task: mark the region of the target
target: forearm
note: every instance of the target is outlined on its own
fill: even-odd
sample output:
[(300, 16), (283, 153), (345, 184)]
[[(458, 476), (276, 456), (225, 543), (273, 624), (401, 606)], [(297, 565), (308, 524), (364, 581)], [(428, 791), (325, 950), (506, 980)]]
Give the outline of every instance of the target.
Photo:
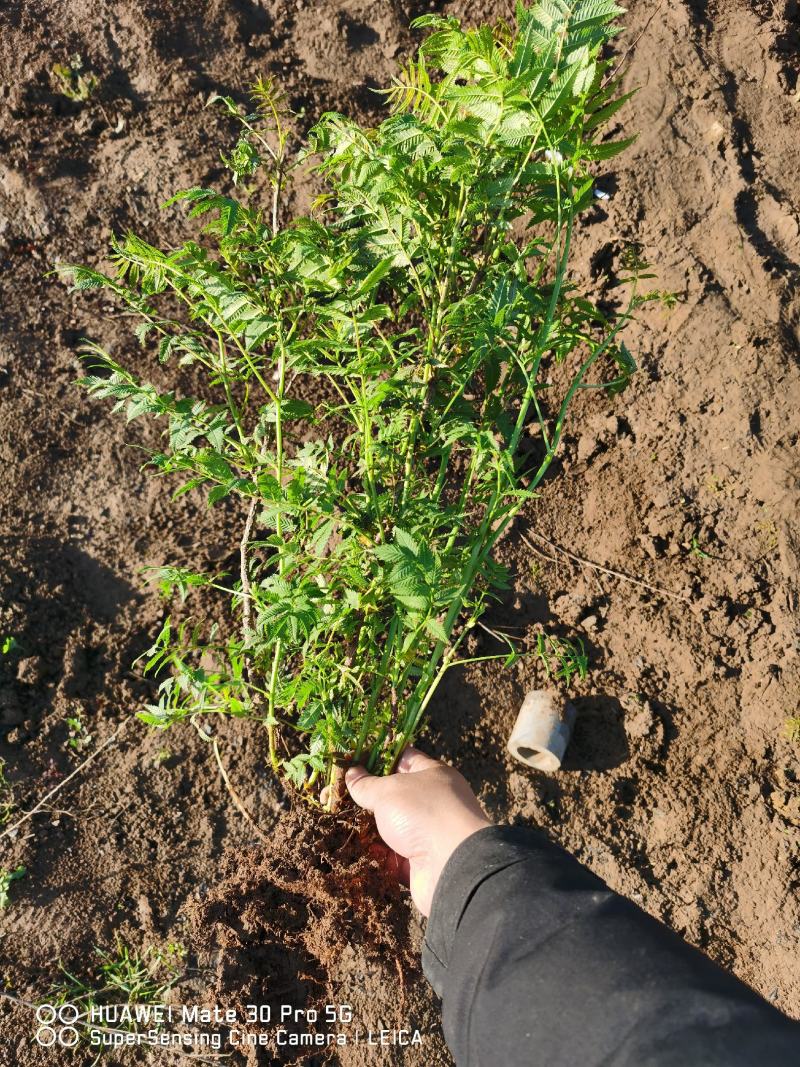
[(423, 956), (424, 971), (443, 1000), (444, 1031), (459, 1067), (538, 1064), (544, 1067), (607, 1067), (667, 1067), (690, 1064), (775, 1067), (800, 1060), (800, 1028), (645, 913), (613, 892), (570, 856), (535, 832), (494, 826), (474, 834), (455, 851), (443, 873), (435, 893)]

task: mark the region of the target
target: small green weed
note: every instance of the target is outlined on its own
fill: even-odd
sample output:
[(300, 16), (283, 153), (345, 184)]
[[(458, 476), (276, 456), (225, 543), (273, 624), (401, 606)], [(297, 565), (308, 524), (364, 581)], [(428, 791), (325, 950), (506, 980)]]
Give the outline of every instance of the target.
[(20, 649), (19, 643), (13, 635), (5, 635), (0, 641), (0, 653), (7, 656)]
[(93, 738), (79, 716), (67, 716), (65, 720), (68, 728), (68, 738), (67, 743), (68, 747), (74, 751), (79, 753), (92, 744)]
[(0, 869), (0, 909), (4, 909), (8, 906), (10, 899), (9, 891), (12, 883), (24, 877), (26, 873), (26, 869), (22, 864), (13, 870)]
[(652, 300), (659, 303), (668, 310), (672, 310), (682, 299), (681, 294), (677, 292), (668, 290), (652, 290), (648, 295)]
[(691, 554), (700, 559), (707, 560), (711, 559), (713, 557), (701, 547), (697, 536), (693, 536), (690, 543), (689, 550)]
[(555, 637), (542, 632), (538, 634), (536, 652), (541, 660), (548, 678), (553, 677), (568, 686), (575, 675), (582, 681), (588, 674), (588, 658), (583, 641), (578, 637), (574, 642), (568, 639)]
[(99, 961), (98, 971), (103, 980), (102, 990), (123, 997), (127, 1003), (156, 1003), (161, 1001), (166, 992), (180, 976), (185, 950), (175, 942), (163, 948), (149, 947), (140, 955), (118, 940), (113, 951), (96, 950)]
[[(105, 1005), (131, 1005), (162, 1004), (168, 992), (184, 975), (186, 950), (178, 942), (171, 942), (163, 946), (148, 946), (140, 953), (132, 949), (117, 936), (113, 949), (107, 950), (95, 947), (96, 966), (92, 974), (83, 978), (60, 966), (64, 979), (49, 990), (46, 999), (57, 1006), (67, 1003), (76, 1005), (81, 1012), (84, 1034), (89, 1030), (86, 1022), (94, 1007)], [(135, 1029), (134, 1023), (118, 1022), (114, 1028), (121, 1031)], [(92, 1061), (92, 1067), (102, 1060), (101, 1052)]]
[(67, 98), (75, 102), (84, 102), (90, 99), (98, 85), (98, 80), (94, 75), (84, 72), (84, 62), (80, 54), (76, 53), (70, 59), (67, 64), (55, 64), (51, 69), (57, 91)]
[(163, 946), (148, 946), (140, 953), (130, 947), (118, 936), (112, 950), (95, 947), (96, 969), (89, 979), (82, 979), (60, 967), (67, 980), (52, 991), (60, 1004), (67, 1000), (73, 1003), (160, 1003), (166, 993), (182, 976), (186, 951), (178, 942), (171, 942)]
[(800, 744), (800, 716), (790, 716), (785, 723), (785, 732), (787, 737), (790, 742)]

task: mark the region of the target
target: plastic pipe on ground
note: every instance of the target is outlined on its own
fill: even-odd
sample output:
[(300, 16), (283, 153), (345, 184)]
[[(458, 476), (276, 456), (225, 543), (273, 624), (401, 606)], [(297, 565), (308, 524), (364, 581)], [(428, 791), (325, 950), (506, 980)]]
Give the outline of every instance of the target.
[(553, 772), (559, 769), (571, 736), (576, 716), (576, 709), (561, 693), (554, 689), (541, 690), (530, 690), (525, 697), (507, 744), (508, 750), (515, 759), (529, 767), (548, 772)]

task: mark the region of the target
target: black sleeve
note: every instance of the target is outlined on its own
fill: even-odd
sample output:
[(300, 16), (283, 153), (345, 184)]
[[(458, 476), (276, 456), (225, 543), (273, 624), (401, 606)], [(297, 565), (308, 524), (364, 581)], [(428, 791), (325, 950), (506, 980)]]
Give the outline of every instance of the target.
[(469, 837), (450, 858), (435, 892), (423, 950), (423, 969), (443, 1003), (444, 1035), (459, 1067), (784, 1067), (800, 1067), (800, 1027), (640, 909), (613, 892), (573, 858), (532, 830), (492, 826)]

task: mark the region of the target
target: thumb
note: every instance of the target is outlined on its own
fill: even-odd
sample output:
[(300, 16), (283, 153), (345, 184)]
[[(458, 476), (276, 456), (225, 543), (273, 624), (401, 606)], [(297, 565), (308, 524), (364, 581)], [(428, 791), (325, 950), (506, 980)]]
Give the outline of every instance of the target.
[(400, 773), (413, 773), (431, 769), (442, 766), (439, 761), (433, 759), (414, 747), (409, 745), (403, 751), (397, 763), (396, 771)]
[(378, 777), (373, 776), (362, 766), (357, 765), (349, 768), (346, 773), (345, 783), (352, 799), (361, 807), (373, 812), (377, 804), (381, 781)]

